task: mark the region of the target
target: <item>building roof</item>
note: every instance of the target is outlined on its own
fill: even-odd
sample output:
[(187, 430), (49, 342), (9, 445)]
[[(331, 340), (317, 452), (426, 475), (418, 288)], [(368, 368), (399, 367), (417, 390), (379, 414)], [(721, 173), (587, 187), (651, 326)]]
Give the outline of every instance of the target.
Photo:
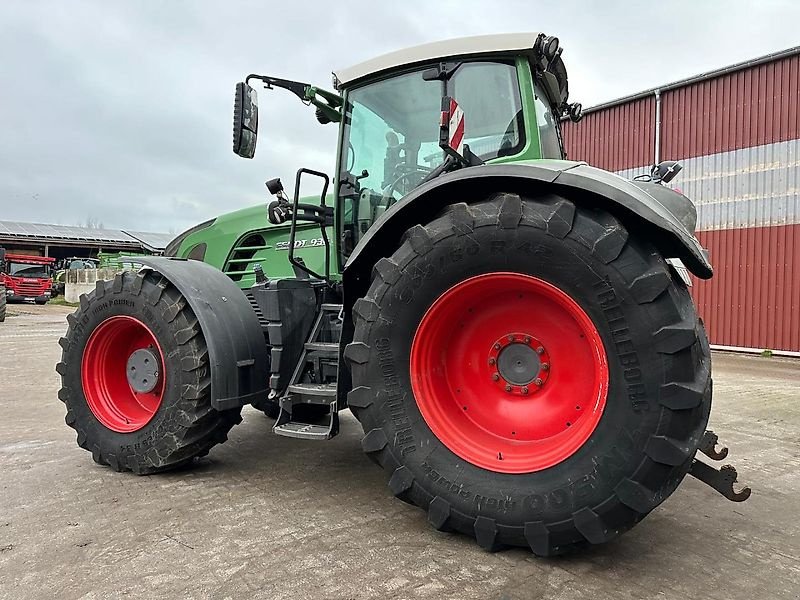
[(368, 60), (353, 66), (335, 71), (334, 74), (340, 84), (347, 84), (367, 76), (408, 64), (423, 62), (439, 58), (531, 49), (540, 33), (527, 32), (525, 33), (511, 33), (465, 37), (429, 43), (388, 53)]
[(161, 252), (173, 236), (167, 234), (132, 232), (110, 229), (101, 229), (82, 227), (10, 221), (0, 221), (0, 242), (25, 240), (32, 243), (75, 245), (105, 246), (128, 249), (145, 249), (151, 252)]
[(144, 232), (139, 232), (124, 230), (123, 233), (134, 238), (140, 242), (144, 248), (152, 252), (162, 252), (173, 238), (174, 239), (175, 235), (171, 234)]
[(657, 92), (662, 92), (684, 87), (695, 83), (704, 81), (759, 65), (795, 55), (800, 54), (800, 45), (791, 48), (775, 52), (696, 75), (625, 96), (583, 109), (584, 114), (627, 103), (631, 101), (653, 95)]

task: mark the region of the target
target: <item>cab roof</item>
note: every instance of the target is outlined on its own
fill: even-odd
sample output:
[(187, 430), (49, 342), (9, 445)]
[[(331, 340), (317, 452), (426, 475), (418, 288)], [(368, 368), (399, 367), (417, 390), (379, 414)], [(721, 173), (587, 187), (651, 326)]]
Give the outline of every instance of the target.
[(510, 33), (457, 38), (429, 43), (388, 53), (368, 60), (347, 68), (334, 71), (339, 86), (344, 87), (363, 78), (403, 66), (440, 59), (473, 55), (531, 50), (539, 35), (538, 31), (524, 33)]

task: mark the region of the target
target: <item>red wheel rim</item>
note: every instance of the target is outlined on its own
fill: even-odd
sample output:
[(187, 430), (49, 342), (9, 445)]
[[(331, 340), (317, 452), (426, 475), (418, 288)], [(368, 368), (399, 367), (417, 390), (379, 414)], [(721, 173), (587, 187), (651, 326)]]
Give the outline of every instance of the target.
[(427, 310), (415, 334), (410, 355), (411, 386), (421, 414), (436, 437), (456, 455), (477, 466), (500, 473), (527, 473), (545, 469), (566, 460), (584, 444), (596, 428), (607, 400), (608, 366), (604, 345), (590, 318), (574, 300), (554, 285), (532, 276), (501, 272), (472, 277), (450, 288)]
[[(163, 398), (165, 382), (163, 353), (152, 331), (137, 318), (121, 315), (108, 318), (97, 327), (87, 342), (82, 359), (81, 370), (82, 387), (90, 410), (103, 425), (116, 432), (127, 433), (139, 430), (150, 421), (160, 406)], [(156, 380), (148, 383), (153, 387), (148, 391), (135, 391), (128, 374), (129, 362), (136, 351), (150, 351), (158, 364), (152, 367)]]

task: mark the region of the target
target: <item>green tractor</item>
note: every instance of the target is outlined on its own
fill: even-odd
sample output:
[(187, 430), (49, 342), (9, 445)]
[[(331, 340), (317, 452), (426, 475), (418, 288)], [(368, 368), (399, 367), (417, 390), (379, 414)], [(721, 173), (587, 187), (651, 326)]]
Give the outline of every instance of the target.
[[(59, 365), (67, 422), (97, 463), (144, 475), (183, 466), (223, 441), (247, 403), (275, 415), (274, 434), (319, 442), (338, 435), (340, 413), (348, 408), (363, 427), (362, 449), (386, 472), (391, 493), (424, 509), (432, 526), (473, 536), (484, 549), (526, 545), (539, 555), (551, 555), (616, 538), (665, 500), (689, 472), (733, 500), (745, 500), (750, 490), (734, 491), (735, 469), (715, 469), (695, 457), (698, 450), (717, 460), (725, 456), (706, 427), (711, 406), (710, 347), (680, 269), (681, 264), (699, 278), (711, 278), (712, 267), (693, 233), (697, 216), (691, 200), (663, 185), (680, 168), (676, 162), (656, 165), (647, 181), (631, 181), (564, 157), (559, 119), (580, 119), (580, 104), (568, 104), (567, 75), (558, 38), (538, 34), (508, 34), (450, 40), (391, 53), (335, 73), (336, 94), (308, 84), (255, 74), (237, 85), (234, 112), (234, 152), (252, 159), (256, 146), (258, 118), (255, 83), (288, 90), (315, 108), (319, 122), (339, 124), (339, 140), (333, 184), (325, 173), (299, 169), (291, 199), (278, 179), (266, 182), (274, 198), (266, 208), (269, 228), (236, 222), (205, 224), (176, 242), (182, 258), (140, 257), (145, 268), (99, 283), (70, 318)], [(323, 190), (317, 200), (300, 199), (301, 179), (320, 178)]]

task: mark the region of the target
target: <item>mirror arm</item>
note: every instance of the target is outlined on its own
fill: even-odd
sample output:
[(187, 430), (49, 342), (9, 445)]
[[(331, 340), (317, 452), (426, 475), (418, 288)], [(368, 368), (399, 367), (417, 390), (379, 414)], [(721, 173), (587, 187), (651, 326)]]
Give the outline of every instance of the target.
[(251, 79), (256, 79), (262, 81), (267, 89), (271, 89), (273, 86), (283, 88), (293, 93), (303, 101), (307, 101), (306, 95), (307, 89), (311, 87), (310, 85), (305, 83), (289, 80), (262, 75), (254, 74), (249, 74), (244, 82), (249, 83)]
[[(341, 121), (341, 114), (339, 110), (331, 106), (324, 101), (314, 97), (308, 101), (316, 107), (324, 116), (328, 122), (333, 122), (337, 123)], [(320, 121), (324, 123), (326, 121)]]
[(321, 112), (328, 121), (337, 123), (341, 121), (341, 112), (339, 109), (343, 104), (343, 98), (337, 94), (328, 91), (314, 86), (309, 86), (306, 90), (305, 99), (319, 109), (317, 113)]
[(335, 108), (343, 105), (343, 97), (337, 94), (314, 86), (309, 86), (306, 91), (306, 99), (313, 102), (316, 96), (319, 96), (326, 101), (328, 105)]
[(277, 87), (285, 89), (296, 95), (301, 101), (312, 104), (316, 107), (332, 122), (340, 122), (341, 118), (341, 112), (337, 109), (343, 105), (343, 98), (339, 95), (334, 93), (305, 83), (268, 76), (255, 74), (249, 74), (245, 80), (248, 85), (251, 79), (262, 81), (267, 89)]

